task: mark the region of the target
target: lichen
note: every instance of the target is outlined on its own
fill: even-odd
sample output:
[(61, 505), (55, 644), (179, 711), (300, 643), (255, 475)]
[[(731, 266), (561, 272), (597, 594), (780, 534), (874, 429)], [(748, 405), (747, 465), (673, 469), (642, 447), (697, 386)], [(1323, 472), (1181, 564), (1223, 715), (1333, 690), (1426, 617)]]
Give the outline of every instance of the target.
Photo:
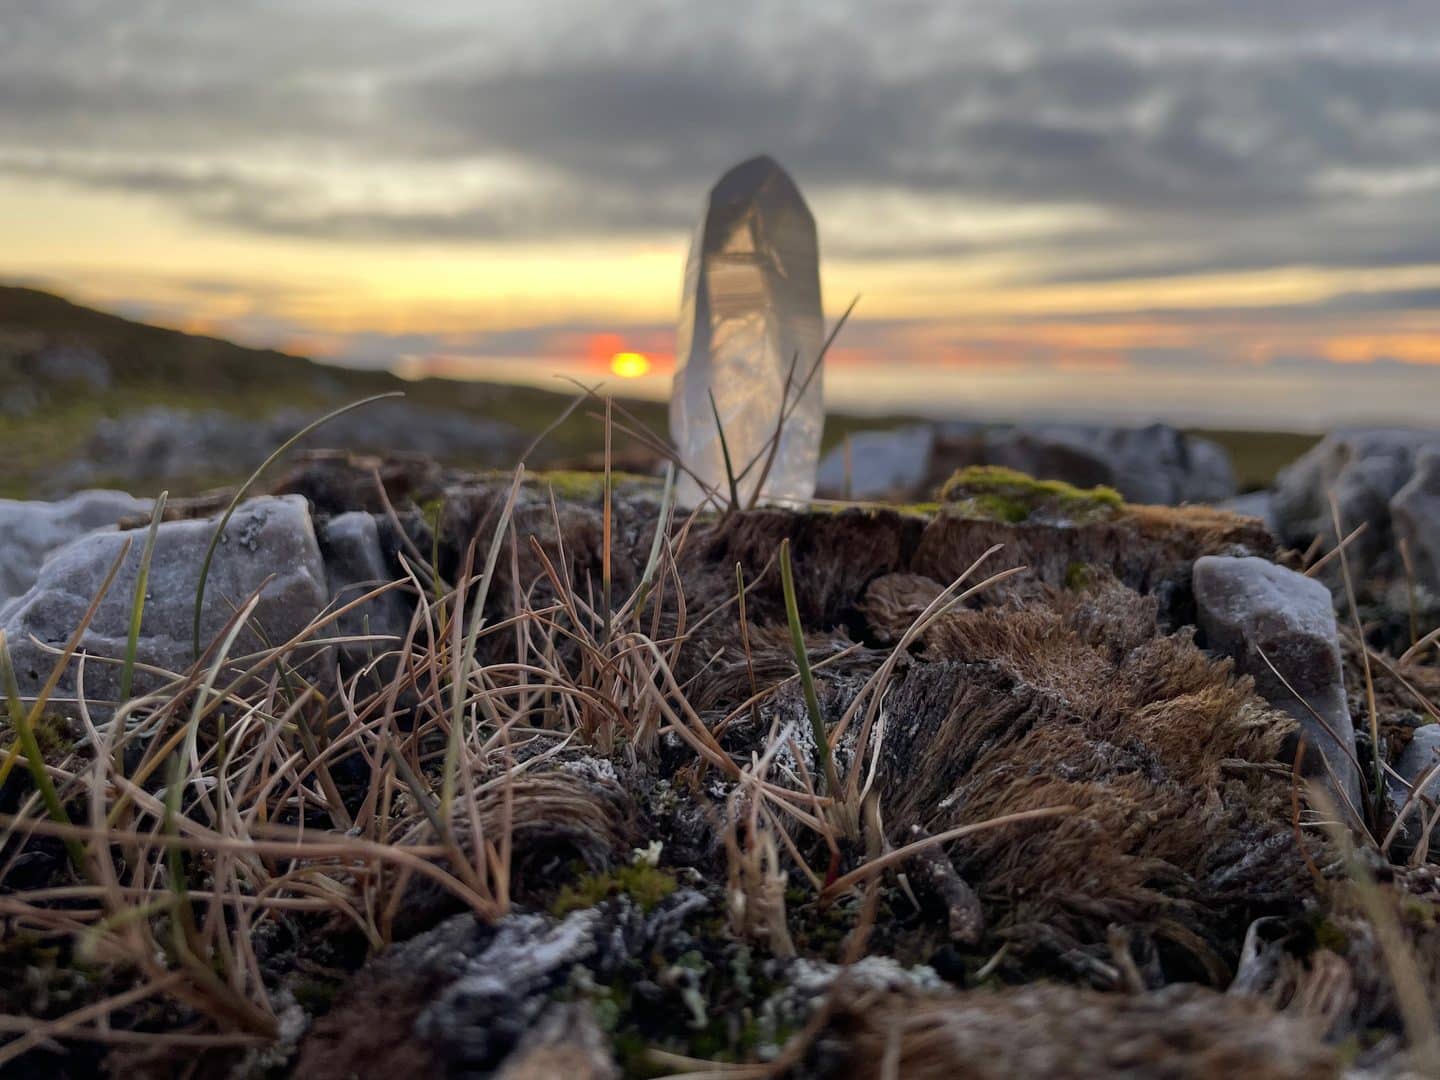
[(1035, 515), (1075, 522), (1106, 520), (1115, 516), (1124, 506), (1123, 499), (1114, 489), (1102, 486), (1084, 490), (1062, 481), (1038, 480), (1016, 470), (998, 466), (972, 466), (955, 472), (938, 491), (938, 498), (946, 507), (965, 516), (1020, 524)]

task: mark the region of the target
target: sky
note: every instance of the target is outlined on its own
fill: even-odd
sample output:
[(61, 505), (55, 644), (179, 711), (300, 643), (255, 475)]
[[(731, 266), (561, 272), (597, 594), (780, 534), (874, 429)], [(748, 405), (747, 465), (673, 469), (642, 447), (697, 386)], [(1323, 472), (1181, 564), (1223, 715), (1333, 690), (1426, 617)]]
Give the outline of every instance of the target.
[(135, 317), (350, 364), (553, 383), (556, 373), (604, 374), (616, 352), (644, 354), (652, 371), (624, 389), (667, 392), (684, 255), (707, 189), (729, 165), (761, 151), (777, 157), (805, 191), (819, 225), (826, 314), (861, 299), (830, 360), (826, 390), (837, 407), (970, 414), (1128, 415), (1311, 428), (1377, 418), (1425, 422), (1440, 390), (1440, 23), (1431, 0), (728, 0), (724, 3), (636, 0), (0, 0), (0, 282), (34, 284)]

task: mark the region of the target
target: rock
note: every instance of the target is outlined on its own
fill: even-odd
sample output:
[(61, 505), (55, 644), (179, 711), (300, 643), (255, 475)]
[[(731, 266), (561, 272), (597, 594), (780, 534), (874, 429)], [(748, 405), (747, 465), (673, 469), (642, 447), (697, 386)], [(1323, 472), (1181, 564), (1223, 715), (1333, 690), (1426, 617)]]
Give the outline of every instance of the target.
[(985, 439), (986, 463), (1012, 468), (1040, 479), (1062, 480), (1080, 487), (1113, 486), (1130, 502), (1162, 505), (1223, 500), (1235, 492), (1235, 479), (1226, 451), (1214, 442), (1189, 435), (1160, 423), (1141, 428), (1106, 427), (1066, 424), (1034, 424), (989, 432)]
[[(324, 565), (331, 610), (337, 610), (393, 580), (377, 516), (359, 510), (333, 516), (318, 527), (317, 536)], [(372, 658), (400, 649), (410, 624), (413, 608), (406, 591), (393, 589), (354, 608), (326, 627), (321, 636), (381, 636), (392, 639), (347, 645), (341, 651), (341, 670), (347, 675), (365, 666)], [(380, 679), (393, 676), (396, 665), (388, 657), (379, 665)], [(385, 518), (386, 531), (393, 531), (393, 525)]]
[[(98, 477), (113, 477), (132, 484), (161, 484), (185, 479), (200, 480), (241, 475), (257, 467), (271, 452), (315, 418), (313, 412), (287, 409), (259, 420), (215, 410), (192, 411), (156, 406), (99, 421), (81, 458), (56, 473), (58, 482), (69, 484), (89, 482)], [(385, 401), (334, 419), (301, 442), (303, 447), (422, 454), (450, 459), (461, 458), (478, 465), (510, 467), (526, 443), (523, 434), (510, 425), (453, 411), (430, 410), (402, 401)]]
[[(668, 965), (659, 950), (710, 905), (693, 890), (680, 889), (648, 912), (623, 895), (558, 919), (535, 913), (513, 913), (488, 926), (470, 914), (456, 915), (375, 957), (347, 987), (328, 1014), (316, 1020), (303, 1046), (295, 1075), (328, 1080), (360, 1075), (479, 1076), (504, 1065), (513, 1077), (570, 1075), (579, 1080), (587, 1073), (525, 1072), (522, 1066), (555, 1054), (560, 1044), (575, 1052), (592, 1045), (590, 1033), (572, 1027), (563, 1038), (554, 1029), (557, 992), (567, 987), (613, 984), (622, 973), (633, 983), (651, 979), (650, 964)], [(654, 1011), (677, 1004), (661, 990), (663, 1004), (649, 1006)]]
[(1258, 519), (1273, 531), (1276, 527), (1274, 505), (1274, 494), (1269, 491), (1258, 491), (1235, 496), (1218, 503), (1218, 508), (1240, 515)]
[(56, 502), (0, 500), (0, 610), (31, 587), (46, 554), (85, 533), (114, 526), (127, 515), (151, 514), (151, 502), (116, 491), (85, 491)]
[(483, 952), (469, 959), (456, 980), (437, 995), (416, 1017), (415, 1036), (432, 1045), (453, 1069), (484, 1069), (503, 1058), (542, 1014), (555, 987), (562, 982), (571, 968), (595, 956), (602, 915), (593, 908), (575, 912), (558, 924), (546, 916), (530, 914), (511, 915), (497, 925), (495, 936)]
[(848, 487), (846, 480), (846, 448), (843, 444), (829, 451), (819, 466), (816, 488), (821, 497), (867, 500), (894, 497), (907, 498), (922, 489), (930, 473), (931, 452), (936, 440), (935, 430), (926, 424), (884, 431), (862, 431), (848, 437), (850, 472)]
[(1350, 429), (1331, 433), (1277, 475), (1274, 510), (1280, 538), (1288, 544), (1304, 548), (1317, 537), (1326, 537), (1332, 546), (1335, 538), (1329, 496), (1334, 491), (1344, 533), (1364, 523), (1367, 531), (1352, 544), (1349, 557), (1368, 570), (1384, 573), (1394, 570), (1390, 502), (1414, 474), (1417, 458), (1424, 447), (1440, 447), (1440, 432), (1404, 429)]
[(1183, 501), (1190, 502), (1218, 503), (1233, 496), (1236, 491), (1237, 481), (1229, 453), (1218, 442), (1198, 436), (1186, 435), (1181, 445), (1186, 455), (1181, 472), (1181, 492)]
[[(1319, 582), (1258, 557), (1205, 556), (1195, 561), (1193, 584), (1198, 623), (1210, 650), (1234, 657), (1238, 671), (1253, 678), (1259, 695), (1297, 720), (1307, 744), (1306, 773), (1334, 787), (1335, 780), (1357, 812), (1362, 805), (1360, 779), (1355, 762), (1354, 729), (1347, 702), (1336, 622), (1330, 591)], [(1293, 695), (1262, 657), (1262, 653), (1295, 691)]]
[[(815, 221), (793, 180), (771, 158), (750, 158), (727, 172), (711, 190), (687, 260), (670, 411), (671, 436), (685, 464), (716, 490), (727, 491), (727, 478), (711, 393), (736, 474), (764, 452), (776, 431), (784, 405), (799, 400), (784, 426), (777, 455), (760, 494), (773, 501), (806, 501), (813, 495), (824, 415), (822, 370), (808, 378), (824, 343)], [(677, 483), (677, 502), (690, 508), (705, 500), (701, 487), (687, 475)], [(748, 502), (759, 482), (763, 464), (757, 464), (740, 484), (740, 500)]]
[(596, 1023), (592, 1009), (584, 1003), (556, 1003), (550, 1007), (505, 1062), (497, 1074), (497, 1080), (552, 1080), (563, 1076), (567, 1080), (618, 1080), (621, 1074), (611, 1055), (607, 1038)]
[(1440, 605), (1440, 446), (1422, 448), (1418, 456), (1415, 469), (1411, 477), (1389, 502), (1389, 512), (1397, 545), (1402, 542), (1406, 544), (1419, 593), (1425, 607), (1432, 610)]
[(114, 381), (109, 362), (100, 353), (87, 346), (61, 343), (56, 342), (43, 346), (25, 360), (24, 365), (30, 377), (55, 388), (78, 389), (92, 393), (101, 393), (109, 389)]
[[(324, 608), (328, 595), (320, 553), (304, 499), (291, 496), (254, 498), (238, 508), (228, 524), (210, 569), (201, 626), (202, 648), (221, 633), (237, 607), (260, 589), (260, 599), (250, 622), (273, 644), (280, 644), (301, 631)], [(45, 561), (32, 588), (4, 610), (3, 626), (14, 658), (22, 694), (33, 694), (49, 675), (55, 660), (30, 639), (60, 648), (76, 628), (126, 541), (132, 542), (124, 562), (82, 640), (81, 648), (93, 657), (121, 658), (125, 651), (133, 595), (144, 543), (143, 532), (93, 532), (56, 551)], [(140, 661), (178, 674), (193, 665), (192, 618), (200, 568), (215, 525), (214, 520), (163, 522), (158, 531), (137, 655)], [(85, 667), (85, 695), (96, 704), (114, 700), (118, 690), (118, 667), (92, 659)], [(256, 630), (240, 633), (233, 651), (239, 655), (267, 647)], [(74, 665), (60, 683), (61, 695), (74, 695)], [(137, 672), (136, 692), (144, 690), (148, 679)]]
[(1428, 724), (1415, 729), (1409, 743), (1394, 767), (1396, 776), (1387, 776), (1387, 798), (1392, 814), (1399, 815), (1410, 799), (1415, 787), (1425, 781), (1404, 820), (1392, 846), (1392, 851), (1399, 855), (1408, 855), (1417, 845), (1426, 817), (1433, 812), (1434, 804), (1440, 801), (1440, 772), (1426, 780), (1427, 775), (1440, 761), (1440, 724)]

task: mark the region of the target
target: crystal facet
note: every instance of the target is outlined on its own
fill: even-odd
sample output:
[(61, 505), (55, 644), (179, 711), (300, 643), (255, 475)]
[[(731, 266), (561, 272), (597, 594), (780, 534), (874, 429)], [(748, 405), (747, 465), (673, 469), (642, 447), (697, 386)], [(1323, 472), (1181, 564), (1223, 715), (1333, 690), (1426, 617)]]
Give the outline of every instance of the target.
[[(715, 415), (717, 410), (742, 505), (748, 504), (764, 473), (761, 499), (773, 502), (800, 502), (813, 496), (824, 416), (823, 373), (817, 366), (823, 342), (817, 236), (813, 217), (791, 177), (772, 158), (760, 156), (733, 167), (711, 190), (687, 260), (676, 354), (678, 366), (670, 404), (671, 435), (684, 465), (728, 500), (729, 486)], [(693, 507), (705, 500), (704, 490), (684, 473), (677, 484), (677, 502)], [(767, 475), (769, 448), (784, 409), (790, 410)]]

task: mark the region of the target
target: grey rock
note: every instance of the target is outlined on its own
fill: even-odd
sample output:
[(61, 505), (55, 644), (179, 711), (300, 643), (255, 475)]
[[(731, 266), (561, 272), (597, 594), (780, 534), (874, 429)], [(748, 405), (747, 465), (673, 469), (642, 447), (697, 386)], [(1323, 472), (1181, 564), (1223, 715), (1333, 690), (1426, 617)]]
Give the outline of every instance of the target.
[(1238, 514), (1259, 519), (1273, 531), (1275, 526), (1274, 493), (1269, 491), (1257, 491), (1236, 496), (1218, 503), (1219, 508)]
[(87, 346), (52, 342), (42, 347), (26, 359), (25, 365), (32, 377), (42, 382), (58, 388), (74, 388), (96, 393), (107, 391), (113, 383), (113, 375), (109, 362), (100, 353)]
[(1188, 434), (1181, 444), (1185, 454), (1181, 485), (1182, 502), (1213, 503), (1222, 501), (1233, 496), (1237, 488), (1237, 481), (1229, 453), (1216, 441)]
[[(315, 418), (313, 413), (287, 409), (262, 419), (243, 417), (216, 410), (192, 411), (156, 406), (99, 421), (81, 458), (56, 473), (58, 482), (72, 485), (106, 477), (133, 484), (242, 475), (256, 467), (277, 447)], [(454, 411), (424, 409), (404, 401), (385, 401), (334, 419), (302, 441), (301, 447), (364, 451), (368, 453), (419, 453), (447, 459), (463, 458), (479, 465), (510, 465), (526, 443), (523, 433), (507, 424)]]
[(1344, 533), (1366, 524), (1366, 531), (1353, 543), (1351, 557), (1368, 569), (1383, 573), (1394, 568), (1385, 564), (1394, 555), (1390, 502), (1413, 475), (1421, 449), (1440, 445), (1440, 432), (1406, 429), (1346, 429), (1328, 435), (1278, 475), (1275, 487), (1274, 511), (1281, 540), (1296, 547), (1305, 547), (1317, 537), (1335, 538), (1329, 495), (1334, 492)]
[(545, 1010), (551, 993), (573, 967), (592, 958), (597, 952), (596, 936), (601, 926), (602, 914), (594, 908), (575, 912), (558, 924), (546, 916), (534, 914), (511, 915), (497, 925), (495, 936), (484, 951), (469, 959), (459, 977), (445, 989), (416, 1017), (415, 1034), (435, 1047), (453, 1067), (475, 1069), (491, 1067), (513, 1047)]
[[(1308, 749), (1304, 764), (1307, 774), (1339, 789), (1357, 810), (1361, 807), (1360, 777), (1354, 762), (1354, 729), (1347, 702), (1336, 621), (1330, 592), (1322, 583), (1258, 557), (1205, 556), (1195, 561), (1193, 581), (1198, 623), (1210, 650), (1233, 657), (1239, 672), (1251, 676), (1261, 697), (1298, 720)], [(1275, 671), (1294, 688), (1293, 695)]]
[[(393, 580), (386, 557), (377, 516), (367, 512), (353, 511), (333, 516), (318, 527), (317, 533), (332, 610), (337, 610)], [(410, 608), (400, 590), (392, 590), (366, 602), (343, 615), (326, 631), (326, 636), (384, 635), (398, 639), (393, 642), (376, 642), (369, 646), (357, 646), (347, 650), (354, 659), (362, 660), (370, 654), (387, 652), (398, 648), (410, 622)]]
[[(42, 566), (33, 588), (4, 609), (3, 628), (10, 644), (23, 694), (32, 694), (47, 678), (56, 659), (39, 646), (61, 647), (78, 625), (126, 541), (132, 541), (118, 573), (81, 642), (79, 647), (91, 657), (85, 668), (85, 694), (101, 711), (118, 691), (118, 668), (99, 659), (124, 657), (132, 601), (144, 544), (144, 531), (90, 533), (53, 552)], [(236, 609), (258, 590), (259, 598), (248, 629), (240, 631), (233, 652), (237, 655), (282, 643), (299, 633), (323, 608), (328, 597), (323, 566), (306, 503), (298, 496), (256, 498), (243, 504), (230, 519), (210, 569), (201, 624), (202, 648), (220, 634)], [(216, 522), (209, 520), (164, 522), (158, 530), (137, 654), (140, 662), (179, 673), (192, 666), (192, 619), (200, 568)], [(72, 664), (59, 685), (61, 696), (74, 696), (76, 667)], [(151, 682), (137, 672), (136, 691), (143, 691)]]
[(84, 491), (55, 502), (0, 500), (0, 611), (32, 585), (46, 554), (86, 533), (116, 525), (123, 517), (150, 513), (151, 502), (116, 491)]
[(1405, 543), (1413, 569), (1418, 592), (1426, 608), (1433, 610), (1440, 605), (1440, 446), (1425, 448), (1419, 453), (1414, 471), (1410, 478), (1391, 500), (1388, 507), (1396, 543)]
[(567, 1080), (618, 1080), (621, 1073), (612, 1057), (608, 1038), (597, 1023), (592, 1008), (586, 1002), (556, 1002), (549, 1007), (534, 1027), (527, 1033), (496, 1075), (498, 1080), (539, 1080), (563, 1076)]
[(1225, 450), (1214, 442), (1188, 435), (1170, 426), (1158, 424), (1140, 428), (1108, 427), (1068, 424), (1034, 424), (991, 432), (986, 436), (985, 451), (987, 463), (1014, 468), (1038, 478), (1062, 480), (1085, 488), (1101, 484), (1116, 488), (1129, 502), (1170, 505), (1186, 502), (1214, 502), (1235, 494), (1235, 477)]
[(931, 455), (936, 439), (936, 430), (926, 424), (889, 430), (859, 432), (849, 436), (850, 482), (847, 494), (844, 446), (837, 446), (826, 455), (819, 466), (816, 489), (820, 496), (830, 498), (874, 499), (888, 496), (909, 497), (923, 487), (929, 475)]
[(1428, 724), (1415, 729), (1410, 742), (1394, 766), (1396, 775), (1387, 777), (1387, 799), (1392, 813), (1399, 815), (1411, 799), (1412, 792), (1419, 785), (1419, 792), (1401, 824), (1392, 847), (1394, 853), (1404, 855), (1414, 850), (1424, 826), (1424, 819), (1433, 812), (1434, 804), (1440, 800), (1440, 772), (1426, 780), (1427, 775), (1440, 761), (1440, 724)]

